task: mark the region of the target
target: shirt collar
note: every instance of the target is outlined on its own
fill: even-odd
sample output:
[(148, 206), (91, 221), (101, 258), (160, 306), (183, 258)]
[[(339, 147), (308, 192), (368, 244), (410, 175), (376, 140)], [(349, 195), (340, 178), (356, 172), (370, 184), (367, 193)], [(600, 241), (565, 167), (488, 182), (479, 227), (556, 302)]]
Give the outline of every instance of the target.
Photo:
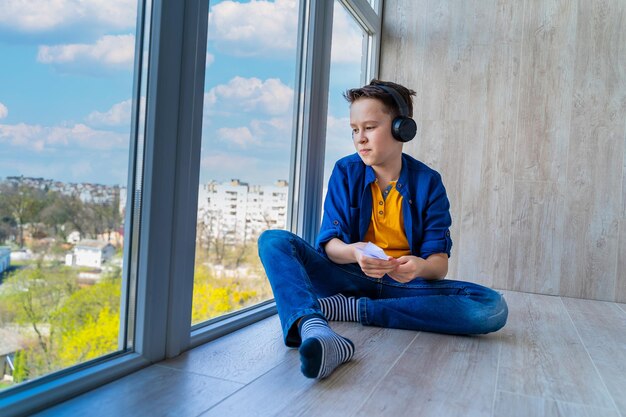
[[(406, 161), (406, 156), (403, 152), (402, 157), (402, 165), (400, 175), (396, 184), (396, 187), (401, 194), (408, 184), (408, 175), (409, 177), (408, 169), (408, 165)], [(364, 188), (368, 187), (376, 180), (376, 176), (374, 171), (372, 167), (366, 165), (366, 171)]]

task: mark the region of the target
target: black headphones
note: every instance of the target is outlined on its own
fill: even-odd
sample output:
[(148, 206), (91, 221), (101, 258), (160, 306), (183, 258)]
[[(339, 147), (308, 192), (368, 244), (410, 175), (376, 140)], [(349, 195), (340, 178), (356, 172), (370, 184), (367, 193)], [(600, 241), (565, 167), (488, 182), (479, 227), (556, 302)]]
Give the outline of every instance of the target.
[(384, 91), (391, 95), (398, 107), (401, 114), (392, 120), (392, 134), (395, 139), (401, 142), (407, 142), (411, 140), (415, 137), (417, 130), (416, 122), (411, 118), (409, 116), (408, 107), (405, 101), (395, 89), (381, 84), (375, 84), (375, 86), (380, 88)]

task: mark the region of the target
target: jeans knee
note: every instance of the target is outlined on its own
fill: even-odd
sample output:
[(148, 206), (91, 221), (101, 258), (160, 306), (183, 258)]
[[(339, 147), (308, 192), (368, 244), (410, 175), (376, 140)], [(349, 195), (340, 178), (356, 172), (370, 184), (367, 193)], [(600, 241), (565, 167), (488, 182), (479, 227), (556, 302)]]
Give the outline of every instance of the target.
[(491, 303), (485, 306), (484, 313), (482, 318), (483, 324), (483, 328), (481, 333), (489, 333), (497, 331), (504, 327), (508, 318), (508, 307), (504, 297), (500, 294), (494, 291), (495, 294)]
[(275, 250), (281, 248), (284, 243), (289, 242), (289, 239), (295, 236), (290, 232), (285, 230), (275, 229), (270, 229), (262, 232), (258, 239), (258, 252), (260, 257), (263, 258), (264, 254), (270, 251)]

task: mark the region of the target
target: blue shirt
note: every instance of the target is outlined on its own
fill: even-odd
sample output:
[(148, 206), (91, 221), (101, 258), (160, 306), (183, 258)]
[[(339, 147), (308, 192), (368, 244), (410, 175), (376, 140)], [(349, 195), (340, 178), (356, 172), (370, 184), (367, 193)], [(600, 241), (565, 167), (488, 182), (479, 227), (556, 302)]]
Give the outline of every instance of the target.
[[(452, 244), (449, 228), (451, 224), (450, 206), (440, 174), (419, 161), (403, 153), (401, 173), (395, 186), (403, 198), (402, 207), (405, 231), (412, 255), (426, 259), (432, 254), (445, 253), (450, 257)], [(371, 220), (372, 210), (372, 196), (370, 184), (376, 180), (374, 169), (364, 164), (356, 153), (338, 160), (330, 177), (324, 207), (324, 213), (320, 230), (316, 242), (317, 250), (324, 254), (323, 246), (333, 238), (338, 238), (348, 244), (363, 241)]]

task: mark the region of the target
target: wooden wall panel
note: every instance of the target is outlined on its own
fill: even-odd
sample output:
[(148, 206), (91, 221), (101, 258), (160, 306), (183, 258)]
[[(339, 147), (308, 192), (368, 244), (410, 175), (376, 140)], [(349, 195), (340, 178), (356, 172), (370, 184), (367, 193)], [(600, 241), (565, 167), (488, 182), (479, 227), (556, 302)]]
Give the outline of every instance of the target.
[(615, 0), (385, 0), (380, 78), (395, 80), (416, 90), (415, 115), (419, 130), (417, 139), (405, 146), (404, 150), (438, 170), (443, 176), (452, 205), (454, 246), (449, 277), (474, 281), (499, 288), (626, 302), (626, 2)]
[(519, 88), (520, 102), (518, 125), (518, 133), (515, 151), (515, 178), (522, 180), (563, 182), (565, 178), (570, 123), (571, 103), (575, 57), (576, 26), (577, 12), (576, 2), (569, 0), (527, 0), (524, 24), (524, 30), (520, 73), (521, 81)]
[(561, 276), (561, 254), (563, 250), (563, 230), (565, 226), (564, 218), (562, 214), (565, 198), (557, 183), (546, 182), (516, 181), (513, 192), (514, 196), (512, 218), (509, 271), (507, 275), (508, 281), (505, 288), (520, 291), (554, 295), (559, 293)]
[(623, 2), (595, 1), (580, 1), (577, 31), (576, 63), (574, 69), (573, 109), (571, 121), (568, 161), (566, 219), (568, 225), (564, 237), (565, 245), (562, 260), (562, 273), (569, 279), (561, 280), (561, 295), (607, 300), (614, 300), (618, 249), (624, 145), (626, 102), (626, 54), (616, 54), (626, 40), (626, 6)]
[(617, 296), (613, 297), (621, 302), (626, 302), (626, 218), (622, 218), (620, 222), (619, 231), (618, 261), (616, 268), (616, 283), (615, 292)]
[(457, 220), (460, 224), (461, 235), (454, 236), (460, 247), (456, 253), (459, 258), (458, 278), (474, 281), (485, 285), (503, 288), (508, 274), (511, 207), (513, 194), (513, 172), (515, 129), (515, 118), (518, 101), (516, 88), (518, 84), (519, 43), (496, 43), (491, 45), (476, 45), (473, 49), (473, 72), (471, 94), (471, 107), (477, 114), (470, 122), (469, 134), (464, 140), (464, 157), (461, 212)]

